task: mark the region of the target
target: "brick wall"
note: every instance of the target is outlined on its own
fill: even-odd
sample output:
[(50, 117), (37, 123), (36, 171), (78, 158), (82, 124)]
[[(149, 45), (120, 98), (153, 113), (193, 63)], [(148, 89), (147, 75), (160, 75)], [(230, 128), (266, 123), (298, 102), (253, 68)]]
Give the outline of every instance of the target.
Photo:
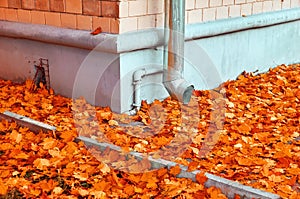
[(119, 31), (119, 22), (118, 18), (119, 14), (119, 2), (116, 0), (0, 0), (0, 20), (5, 20), (29, 23), (50, 25), (55, 26), (76, 29), (89, 30), (93, 30), (101, 26), (103, 32), (118, 33)]
[[(101, 26), (103, 32), (116, 33), (120, 33), (156, 27), (163, 27), (163, 22), (164, 0), (0, 0), (0, 20), (16, 21), (21, 22), (39, 24), (43, 24), (61, 27), (86, 30), (93, 30)], [(186, 4), (186, 23), (190, 24), (195, 23), (211, 21), (228, 18), (244, 16), (248, 16), (254, 14), (292, 8), (300, 6), (300, 0), (185, 0)]]
[[(298, 7), (300, 6), (300, 0), (185, 0), (186, 4), (186, 24), (198, 23), (223, 19), (236, 17), (247, 16), (254, 14)], [(119, 5), (119, 15), (120, 21), (119, 32), (131, 31), (155, 27), (162, 27), (164, 19), (163, 10), (164, 12), (164, 0), (122, 0)]]

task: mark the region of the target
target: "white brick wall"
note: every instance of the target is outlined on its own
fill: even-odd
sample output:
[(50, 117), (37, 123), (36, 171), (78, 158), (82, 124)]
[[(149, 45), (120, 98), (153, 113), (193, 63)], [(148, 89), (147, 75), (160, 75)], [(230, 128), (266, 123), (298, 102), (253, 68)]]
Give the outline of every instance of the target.
[(120, 20), (120, 24), (119, 31), (121, 33), (125, 32), (134, 31), (138, 29), (138, 24), (137, 26), (138, 22), (137, 17), (131, 17), (127, 18), (119, 19)]
[(289, 0), (283, 0), (282, 5), (282, 9), (289, 9), (290, 7), (290, 5), (291, 1)]
[(157, 14), (159, 15), (155, 15), (155, 27), (163, 27), (164, 25), (164, 14)]
[(196, 0), (195, 7), (196, 9), (201, 8), (208, 8), (209, 6), (209, 0)]
[(187, 20), (189, 24), (202, 22), (203, 18), (202, 20), (202, 9), (197, 9), (199, 10), (192, 10), (187, 12)]
[(129, 15), (129, 9), (128, 2), (120, 2), (119, 5), (119, 17), (121, 18), (130, 16)]
[(241, 4), (246, 3), (246, 0), (235, 0), (235, 4)]
[(185, 0), (185, 4), (186, 10), (193, 10), (195, 7), (195, 0)]
[(292, 8), (299, 7), (300, 7), (300, 0), (291, 0), (291, 6)]
[(128, 1), (129, 11), (129, 16), (135, 16), (146, 15), (147, 13), (147, 1), (145, 0), (135, 0), (133, 1)]
[(252, 4), (244, 4), (242, 5), (241, 6), (241, 15), (243, 16), (247, 16), (252, 14)]
[[(255, 14), (280, 10), (284, 9), (288, 9), (292, 7), (300, 7), (300, 0), (185, 0), (186, 13), (186, 18), (185, 23), (190, 24), (217, 20), (244, 16), (248, 16)], [(119, 6), (120, 28), (120, 32), (128, 30), (152, 28), (155, 27), (163, 27), (164, 23), (164, 0), (120, 0)], [(133, 18), (131, 19), (124, 20), (127, 18)]]
[(138, 17), (137, 24), (139, 25), (137, 25), (139, 30), (144, 29), (151, 28), (155, 27), (155, 15), (148, 15), (144, 16)]
[(273, 10), (273, 5), (272, 1), (264, 1), (263, 4), (263, 12), (269, 12)]
[(282, 10), (281, 9), (282, 5), (281, 0), (273, 0), (272, 5), (274, 11)]
[[(147, 13), (150, 14), (156, 14), (163, 13), (164, 11), (164, 1), (162, 0), (148, 0), (147, 9)], [(143, 0), (145, 1), (147, 0)]]
[(223, 5), (233, 5), (234, 4), (234, 0), (223, 0)]
[(253, 9), (252, 13), (255, 14), (262, 13), (263, 9), (263, 2), (257, 2), (253, 3)]
[(225, 6), (223, 7), (218, 7), (216, 13), (216, 19), (223, 19), (228, 18), (229, 14), (229, 7)]
[(233, 5), (229, 7), (229, 17), (237, 17), (241, 16), (241, 6), (239, 5)]
[(222, 0), (210, 0), (209, 6), (212, 7), (217, 7), (222, 5)]
[(216, 8), (205, 8), (207, 9), (203, 9), (203, 20), (204, 22), (208, 21), (212, 21), (216, 19)]

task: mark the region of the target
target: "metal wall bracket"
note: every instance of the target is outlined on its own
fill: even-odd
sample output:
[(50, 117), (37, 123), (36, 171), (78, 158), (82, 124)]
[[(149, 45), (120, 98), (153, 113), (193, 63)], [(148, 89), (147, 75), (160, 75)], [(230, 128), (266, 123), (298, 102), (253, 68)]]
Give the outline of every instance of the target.
[(40, 57), (39, 62), (40, 60), (39, 65), (34, 65), (35, 67), (36, 72), (33, 80), (36, 86), (39, 87), (40, 85), (40, 83), (42, 83), (47, 86), (46, 87), (49, 91), (50, 87), (50, 80), (49, 67), (49, 63), (48, 59), (41, 58)]

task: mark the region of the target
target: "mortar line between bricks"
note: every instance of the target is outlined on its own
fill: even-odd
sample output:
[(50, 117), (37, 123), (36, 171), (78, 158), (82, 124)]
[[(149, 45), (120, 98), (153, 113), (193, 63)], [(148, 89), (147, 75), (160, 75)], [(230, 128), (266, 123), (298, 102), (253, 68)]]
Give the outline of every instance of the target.
[[(239, 195), (246, 199), (258, 198), (261, 199), (278, 199), (282, 198), (279, 195), (253, 188), (249, 186), (243, 185), (237, 182), (220, 177), (209, 173), (205, 172), (205, 175), (208, 179), (205, 184), (206, 187), (214, 186), (218, 188), (229, 198), (234, 198), (235, 194)], [(11, 121), (15, 121), (18, 125), (26, 127), (35, 132), (44, 131), (55, 131), (56, 127), (34, 120), (30, 118), (7, 111), (3, 112), (5, 113), (0, 113), (0, 120), (5, 119)], [(156, 159), (150, 156), (147, 157), (151, 164), (152, 168), (156, 169), (163, 168), (167, 168), (169, 169), (175, 165), (179, 165), (182, 171), (175, 177), (182, 178), (186, 178), (190, 179), (195, 182), (196, 180), (196, 176), (201, 170), (188, 171), (187, 167), (183, 165), (175, 163), (175, 162), (163, 159)], [(78, 136), (74, 141), (82, 141), (87, 145), (91, 145), (99, 147), (103, 152), (107, 147), (120, 153), (122, 152), (121, 147), (108, 143), (100, 143), (94, 139), (82, 136)], [(132, 151), (127, 154), (134, 156), (136, 159), (140, 160), (146, 157), (141, 153)]]

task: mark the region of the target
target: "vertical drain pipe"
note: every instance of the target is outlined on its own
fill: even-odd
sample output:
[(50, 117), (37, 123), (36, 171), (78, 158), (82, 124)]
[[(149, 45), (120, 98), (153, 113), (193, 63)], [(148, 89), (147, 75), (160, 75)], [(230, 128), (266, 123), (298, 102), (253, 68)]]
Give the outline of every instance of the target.
[(183, 78), (184, 60), (184, 53), (185, 31), (185, 1), (181, 0), (165, 0), (165, 30), (164, 34), (165, 39), (164, 54), (164, 72), (163, 77), (164, 85), (172, 97), (184, 103), (184, 104), (188, 104), (194, 89), (194, 86), (188, 82)]

